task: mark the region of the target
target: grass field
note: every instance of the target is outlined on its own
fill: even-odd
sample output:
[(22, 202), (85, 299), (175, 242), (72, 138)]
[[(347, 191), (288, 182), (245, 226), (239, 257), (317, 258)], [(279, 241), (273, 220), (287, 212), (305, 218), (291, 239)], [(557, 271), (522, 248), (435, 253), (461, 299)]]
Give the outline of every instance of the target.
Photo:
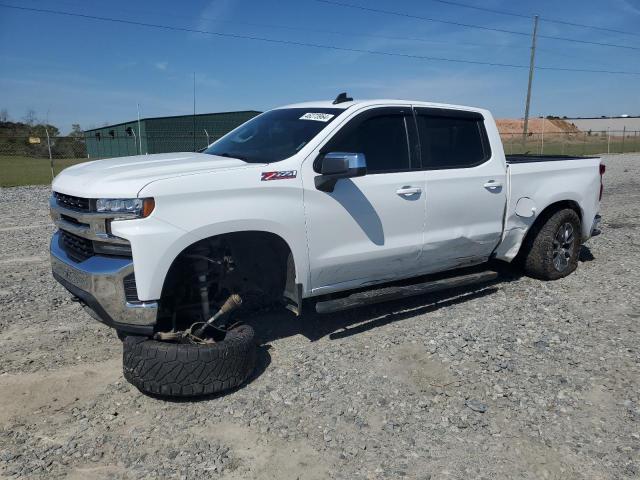
[[(0, 156), (0, 187), (31, 185), (42, 185), (51, 183), (51, 173), (50, 160), (45, 158), (35, 158), (16, 156)], [(86, 159), (54, 159), (54, 173), (57, 175), (60, 171), (69, 166), (86, 161)]]

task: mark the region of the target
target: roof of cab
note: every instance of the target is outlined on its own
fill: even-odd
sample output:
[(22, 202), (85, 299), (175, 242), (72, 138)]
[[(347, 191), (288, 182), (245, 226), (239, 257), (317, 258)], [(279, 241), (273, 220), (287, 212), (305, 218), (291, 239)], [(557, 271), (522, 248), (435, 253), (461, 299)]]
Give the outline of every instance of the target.
[(387, 105), (411, 105), (438, 108), (473, 111), (485, 111), (483, 109), (476, 107), (448, 104), (437, 103), (421, 101), (416, 101), (392, 99), (369, 99), (367, 100), (357, 100), (333, 104), (333, 101), (316, 101), (293, 104), (277, 107), (278, 109), (287, 108), (305, 108), (309, 109), (316, 108), (329, 108), (346, 110), (351, 107), (356, 106), (362, 107), (378, 105), (382, 106)]

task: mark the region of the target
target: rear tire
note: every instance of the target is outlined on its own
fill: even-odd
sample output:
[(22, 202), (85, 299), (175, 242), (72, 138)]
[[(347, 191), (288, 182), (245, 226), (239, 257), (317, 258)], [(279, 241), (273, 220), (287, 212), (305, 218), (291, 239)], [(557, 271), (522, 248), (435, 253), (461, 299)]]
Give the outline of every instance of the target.
[(247, 325), (242, 325), (229, 331), (223, 341), (210, 344), (186, 344), (163, 342), (136, 336), (127, 336), (123, 343), (123, 372), (125, 379), (144, 393), (160, 396), (175, 397), (189, 397), (207, 395), (218, 393), (234, 388), (245, 382), (254, 369), (257, 352), (253, 329)]
[(538, 225), (534, 225), (526, 240), (524, 260), (524, 271), (528, 276), (544, 280), (554, 280), (565, 277), (576, 270), (581, 246), (581, 222), (577, 213), (571, 209), (564, 209), (556, 212)]

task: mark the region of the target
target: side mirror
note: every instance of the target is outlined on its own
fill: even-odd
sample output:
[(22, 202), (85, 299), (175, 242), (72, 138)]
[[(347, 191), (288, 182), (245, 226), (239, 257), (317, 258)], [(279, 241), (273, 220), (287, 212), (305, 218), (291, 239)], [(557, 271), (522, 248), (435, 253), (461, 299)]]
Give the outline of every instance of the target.
[(320, 166), (321, 175), (315, 177), (315, 185), (318, 190), (329, 192), (333, 192), (336, 182), (340, 179), (357, 177), (366, 175), (367, 171), (365, 154), (361, 153), (331, 152), (324, 155), (321, 159), (321, 168)]

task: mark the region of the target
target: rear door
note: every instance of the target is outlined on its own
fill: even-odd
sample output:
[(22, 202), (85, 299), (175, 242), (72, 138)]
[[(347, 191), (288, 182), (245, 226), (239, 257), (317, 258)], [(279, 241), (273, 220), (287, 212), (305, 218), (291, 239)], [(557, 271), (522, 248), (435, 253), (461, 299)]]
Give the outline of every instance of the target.
[(491, 149), (482, 114), (474, 112), (428, 108), (415, 108), (417, 130), (419, 134), (422, 167), (426, 172), (426, 214), (425, 239), (420, 263), (427, 273), (486, 261), (501, 239), (506, 198), (506, 168), (499, 154), (494, 155)]
[[(306, 216), (312, 287), (314, 293), (325, 293), (411, 275), (417, 268), (423, 240), (425, 212), (424, 185), (425, 172), (420, 170), (417, 135), (411, 106), (399, 107), (376, 107), (367, 109), (354, 115), (303, 164), (304, 203)], [(315, 188), (314, 179), (319, 173), (319, 157), (330, 152), (365, 153), (368, 173), (362, 177), (338, 180), (333, 192), (324, 192)]]

